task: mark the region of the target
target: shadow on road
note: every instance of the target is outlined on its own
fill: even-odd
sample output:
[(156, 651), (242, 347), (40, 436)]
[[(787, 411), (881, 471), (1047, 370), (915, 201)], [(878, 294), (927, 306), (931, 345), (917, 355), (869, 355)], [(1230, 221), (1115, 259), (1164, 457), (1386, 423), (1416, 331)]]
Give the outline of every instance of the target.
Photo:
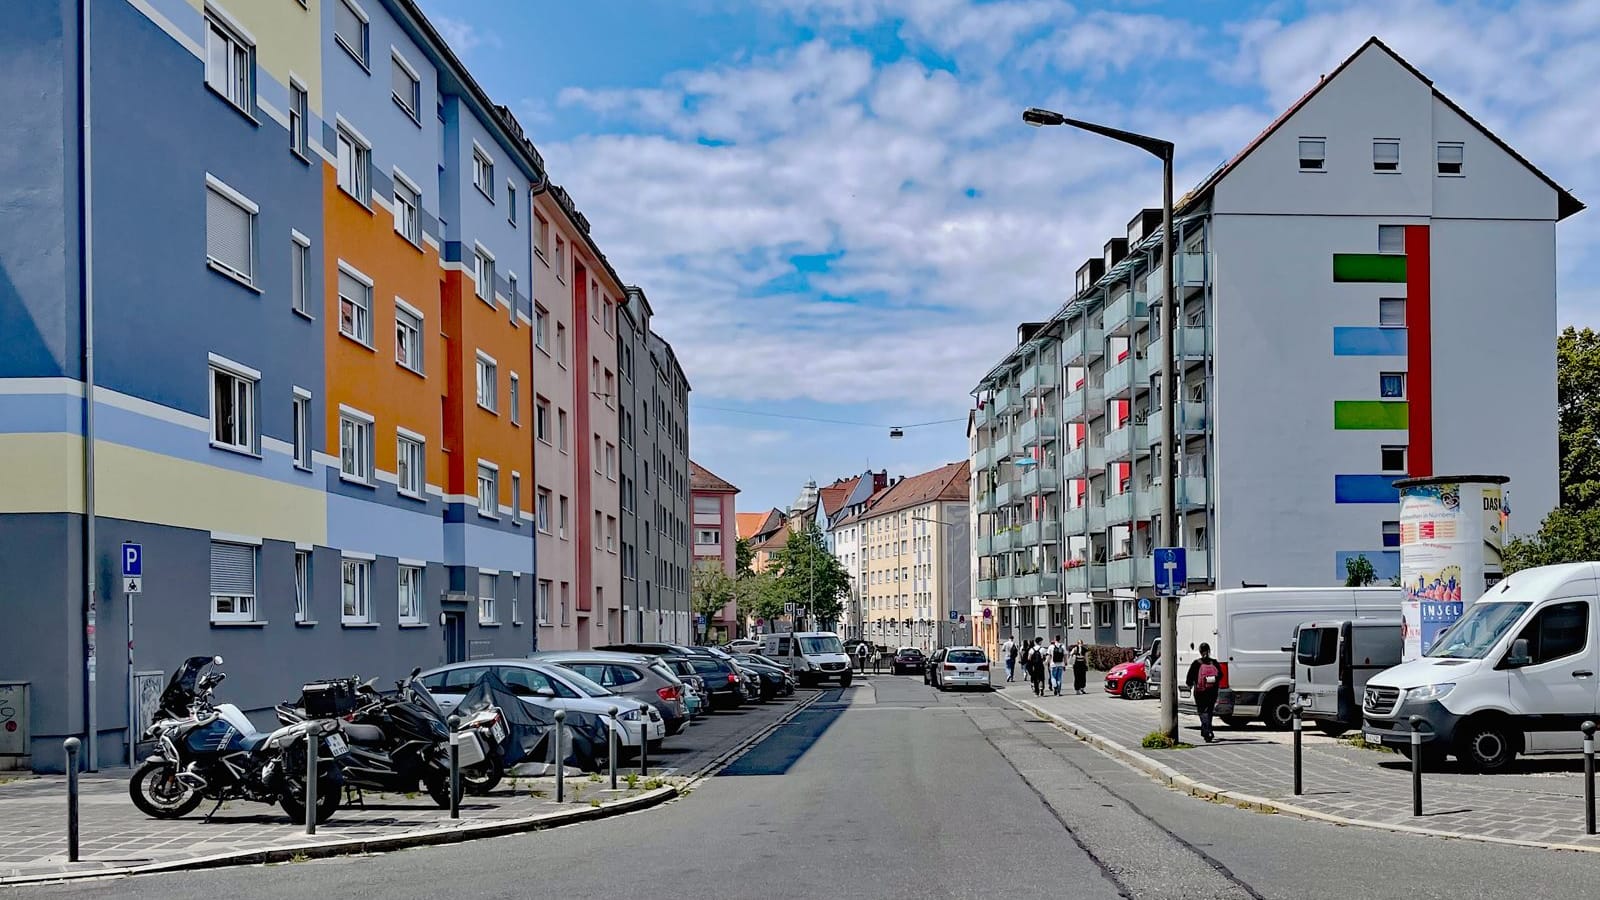
[(841, 700), (843, 689), (824, 690), (813, 706), (804, 710), (720, 772), (716, 777), (781, 775), (786, 773), (845, 710)]

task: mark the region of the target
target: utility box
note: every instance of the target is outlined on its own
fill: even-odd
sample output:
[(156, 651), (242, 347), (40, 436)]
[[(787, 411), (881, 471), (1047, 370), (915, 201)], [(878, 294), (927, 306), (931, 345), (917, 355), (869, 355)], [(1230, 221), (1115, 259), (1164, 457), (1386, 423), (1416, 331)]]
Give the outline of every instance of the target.
[(0, 770), (11, 769), (27, 769), (31, 767), (31, 742), (29, 686), (28, 682), (0, 682)]

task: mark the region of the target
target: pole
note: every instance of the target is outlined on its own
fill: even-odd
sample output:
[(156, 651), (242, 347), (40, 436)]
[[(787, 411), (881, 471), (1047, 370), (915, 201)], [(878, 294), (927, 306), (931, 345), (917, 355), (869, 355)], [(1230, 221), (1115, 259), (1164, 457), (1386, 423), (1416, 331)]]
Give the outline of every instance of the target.
[(649, 722), (644, 710), (640, 710), (640, 717), (641, 730), (639, 742), (639, 775), (643, 777), (648, 775), (648, 740)]
[[(1160, 329), (1162, 348), (1160, 384), (1163, 433), (1161, 444), (1161, 539), (1165, 547), (1177, 547), (1175, 439), (1177, 398), (1175, 387), (1174, 355), (1173, 238), (1173, 147), (1168, 143), (1163, 149), (1163, 236), (1162, 241), (1163, 275)], [(1162, 677), (1160, 705), (1160, 728), (1173, 742), (1178, 740), (1177, 699), (1177, 655), (1175, 627), (1177, 615), (1176, 597), (1164, 596), (1160, 600), (1162, 612), (1160, 625)]]
[(137, 708), (134, 653), (134, 627), (135, 601), (137, 594), (125, 594), (126, 600), (127, 628), (127, 753), (126, 763), (131, 769), (135, 764), (136, 742), (140, 736), (137, 730)]
[(306, 760), (304, 798), (304, 825), (306, 834), (313, 836), (316, 832), (316, 825), (318, 758), (317, 738), (314, 733), (317, 722), (305, 722)]
[(1423, 745), (1421, 729), (1424, 723), (1422, 717), (1414, 715), (1409, 718), (1409, 723), (1412, 730), (1411, 739), (1412, 784), (1413, 806), (1413, 817), (1422, 817), (1422, 773)]
[(608, 733), (608, 765), (610, 784), (610, 790), (618, 790), (618, 769), (617, 760), (618, 750), (617, 731), (619, 710), (615, 705), (609, 708), (609, 714), (611, 721)]
[(79, 839), (78, 774), (79, 770), (78, 755), (80, 741), (74, 737), (68, 737), (63, 743), (66, 755), (66, 765), (68, 781), (68, 862), (76, 862), (79, 858)]
[(450, 819), (459, 819), (459, 809), (461, 793), (460, 766), (460, 735), (458, 731), (460, 720), (459, 716), (452, 715), (447, 718), (447, 725), (450, 731), (449, 742), (449, 775)]
[(1586, 834), (1591, 835), (1596, 834), (1595, 767), (1595, 757), (1594, 734), (1597, 724), (1593, 721), (1585, 721), (1581, 727), (1584, 737), (1583, 743), (1585, 792), (1585, 812)]
[(1293, 791), (1296, 796), (1302, 795), (1303, 791), (1302, 778), (1302, 711), (1300, 705), (1297, 701), (1291, 704), (1293, 719)]
[(565, 792), (564, 780), (565, 758), (565, 724), (566, 714), (565, 710), (557, 710), (554, 715), (555, 727), (556, 802), (564, 802)]

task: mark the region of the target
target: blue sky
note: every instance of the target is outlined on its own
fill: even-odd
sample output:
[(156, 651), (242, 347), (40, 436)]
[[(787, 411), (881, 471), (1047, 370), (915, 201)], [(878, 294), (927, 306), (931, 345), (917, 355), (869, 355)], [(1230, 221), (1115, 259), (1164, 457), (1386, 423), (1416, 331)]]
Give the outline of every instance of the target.
[[(1370, 0), (1336, 3), (1130, 2), (1095, 5), (1040, 0), (422, 0), (423, 7), (492, 96), (512, 109), (592, 223), (596, 237), (625, 279), (644, 286), (692, 381), (691, 450), (699, 462), (741, 487), (740, 509), (787, 505), (808, 478), (823, 483), (873, 467), (909, 475), (965, 456), (964, 419), (971, 387), (1015, 340), (1015, 324), (1053, 313), (1077, 267), (1140, 208), (1160, 202), (1155, 160), (1101, 138), (1021, 125), (1020, 109), (1037, 104), (1177, 142), (1179, 192), (1201, 180), (1373, 33), (1382, 37), (1448, 94), (1585, 202), (1600, 203), (1600, 0), (1515, 3)], [(1560, 322), (1600, 326), (1600, 213), (1591, 210), (1562, 223), (1558, 241)], [(892, 442), (889, 425), (959, 420), (912, 429)]]

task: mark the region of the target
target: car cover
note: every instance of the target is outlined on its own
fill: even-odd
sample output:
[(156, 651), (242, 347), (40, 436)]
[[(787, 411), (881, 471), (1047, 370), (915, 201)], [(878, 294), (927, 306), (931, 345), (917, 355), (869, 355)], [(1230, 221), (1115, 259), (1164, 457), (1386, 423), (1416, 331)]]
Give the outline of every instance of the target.
[[(483, 674), (457, 705), (455, 714), (466, 717), (492, 706), (500, 709), (508, 727), (507, 736), (499, 748), (504, 766), (509, 769), (519, 763), (533, 761), (554, 762), (554, 712), (545, 707), (525, 702), (508, 687), (492, 668)], [(607, 725), (598, 715), (568, 710), (565, 722), (568, 735), (566, 763), (590, 771), (596, 768), (597, 748), (605, 742)]]

